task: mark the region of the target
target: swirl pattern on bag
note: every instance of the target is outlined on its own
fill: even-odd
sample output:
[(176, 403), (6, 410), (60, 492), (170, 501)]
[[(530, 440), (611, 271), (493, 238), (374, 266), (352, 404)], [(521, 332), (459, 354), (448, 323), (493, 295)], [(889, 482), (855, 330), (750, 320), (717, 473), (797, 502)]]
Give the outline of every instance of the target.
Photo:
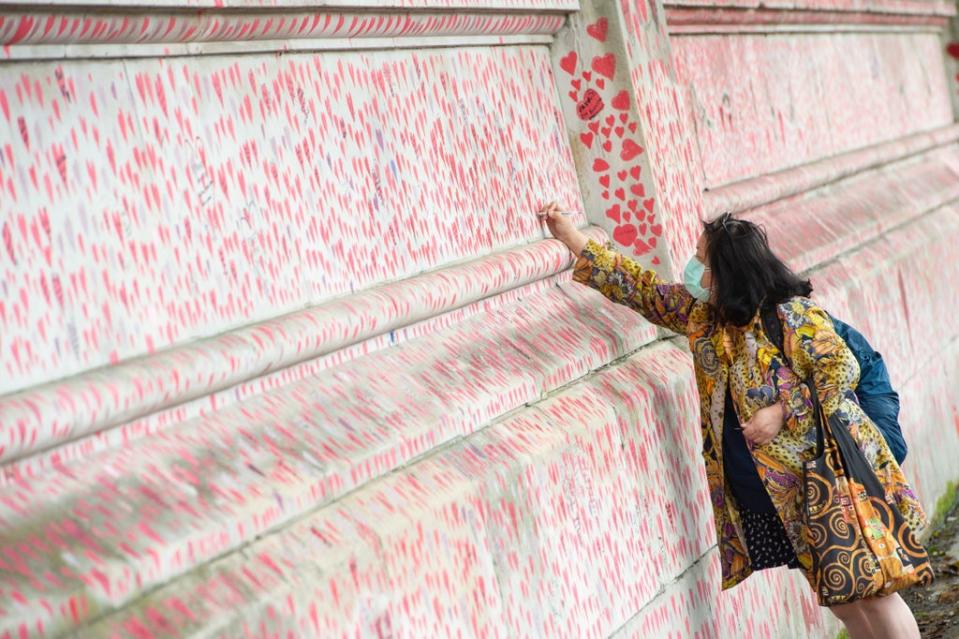
[(823, 427), (823, 448), (821, 456), (805, 464), (804, 475), (806, 533), (813, 563), (812, 574), (819, 605), (827, 606), (846, 603), (874, 596), (882, 596), (915, 584), (929, 584), (934, 577), (927, 553), (873, 472), (866, 458), (841, 419), (830, 419)]

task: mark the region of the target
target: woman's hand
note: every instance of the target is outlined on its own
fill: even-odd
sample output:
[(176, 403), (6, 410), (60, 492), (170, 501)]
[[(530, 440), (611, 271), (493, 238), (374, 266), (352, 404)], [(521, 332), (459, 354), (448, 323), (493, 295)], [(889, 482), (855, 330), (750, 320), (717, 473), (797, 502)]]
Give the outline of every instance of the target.
[(771, 441), (781, 430), (785, 422), (785, 410), (781, 402), (777, 402), (759, 410), (742, 426), (742, 431), (746, 440), (751, 442), (755, 445), (762, 445)]
[(545, 221), (553, 237), (563, 242), (576, 256), (580, 254), (586, 243), (587, 239), (585, 235), (576, 228), (569, 216), (562, 213), (556, 202), (550, 202), (541, 208), (537, 214), (541, 221)]

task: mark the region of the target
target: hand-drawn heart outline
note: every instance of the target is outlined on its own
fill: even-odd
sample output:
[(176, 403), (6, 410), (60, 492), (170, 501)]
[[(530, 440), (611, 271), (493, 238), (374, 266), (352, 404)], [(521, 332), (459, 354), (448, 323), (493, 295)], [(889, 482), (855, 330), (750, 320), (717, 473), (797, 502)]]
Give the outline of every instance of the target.
[(578, 57), (576, 51), (570, 51), (567, 55), (561, 58), (559, 63), (560, 67), (570, 75), (574, 75)]
[(605, 42), (607, 34), (608, 25), (608, 21), (606, 17), (601, 17), (593, 24), (587, 25), (586, 30), (589, 35), (600, 42)]
[(608, 53), (601, 56), (595, 56), (592, 60), (591, 65), (591, 69), (611, 80), (613, 80), (615, 75), (616, 57), (613, 53)]
[(626, 138), (623, 143), (622, 152), (621, 150), (620, 158), (624, 161), (628, 162), (638, 155), (643, 153), (644, 149), (630, 138)]

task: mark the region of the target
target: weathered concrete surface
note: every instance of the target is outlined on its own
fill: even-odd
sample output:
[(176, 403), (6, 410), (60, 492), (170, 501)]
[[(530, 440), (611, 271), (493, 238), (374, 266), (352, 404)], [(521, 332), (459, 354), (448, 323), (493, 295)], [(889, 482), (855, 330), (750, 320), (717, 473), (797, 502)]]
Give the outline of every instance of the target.
[(588, 230), (666, 276), (676, 277), (694, 244), (701, 217), (729, 207), (765, 224), (775, 247), (796, 269), (811, 272), (820, 302), (862, 330), (884, 355), (903, 402), (902, 423), (911, 451), (904, 470), (927, 506), (954, 480), (959, 443), (959, 255), (959, 147), (951, 101), (954, 67), (941, 43), (954, 10), (947, 4), (873, 0), (790, 1), (743, 13), (748, 3), (474, 0), (387, 2), (129, 2), (46, 9), (0, 9), (0, 288), (0, 637), (491, 636), (816, 637), (836, 631), (796, 573), (770, 570), (723, 594), (702, 464), (691, 362), (680, 341), (663, 341), (637, 314), (569, 281), (570, 255), (537, 225), (532, 212), (547, 199), (559, 199)]
[(856, 33), (834, 34), (810, 33), (806, 34), (707, 35), (691, 34), (674, 38), (674, 50), (678, 73), (690, 82), (691, 108), (694, 113), (707, 189), (903, 137), (953, 123), (953, 114), (946, 90), (940, 39), (937, 33)]
[[(429, 49), (411, 55), (393, 52), (284, 55), (280, 58), (216, 56), (143, 60), (62, 63), (8, 64), (0, 88), (5, 100), (5, 277), (4, 391), (49, 380), (267, 318), (456, 260), (477, 256), (541, 235), (535, 220), (524, 214), (549, 192), (575, 199), (575, 179), (557, 110), (544, 46), (503, 48)], [(491, 96), (485, 87), (492, 81), (499, 88)]]
[[(571, 264), (572, 256), (558, 241), (539, 242), (360, 292), (265, 322), (113, 366), (108, 371), (96, 370), (61, 383), (46, 385), (0, 398), (0, 423), (6, 424), (10, 438), (0, 450), (0, 458), (17, 461), (31, 453), (58, 445), (59, 459), (66, 460), (72, 447), (61, 445), (87, 434), (203, 396), (306, 361), (298, 377), (336, 365), (334, 360), (317, 365), (316, 359), (352, 346), (381, 342), (386, 333), (393, 344), (403, 340), (403, 329), (428, 319), (437, 328), (435, 319), (492, 296), (530, 294)], [(7, 478), (25, 473), (24, 467), (35, 466), (35, 457), (20, 463), (10, 463), (5, 468)], [(128, 441), (144, 429), (135, 422), (117, 429)], [(224, 399), (211, 404), (210, 410), (224, 407)], [(189, 417), (180, 410), (178, 420)]]

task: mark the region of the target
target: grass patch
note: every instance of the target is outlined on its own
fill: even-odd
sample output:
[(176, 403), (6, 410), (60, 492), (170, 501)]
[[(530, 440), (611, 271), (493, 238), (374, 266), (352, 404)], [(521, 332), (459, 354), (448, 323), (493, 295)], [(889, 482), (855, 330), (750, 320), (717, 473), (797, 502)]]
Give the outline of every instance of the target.
[(849, 639), (849, 636), (847, 631), (844, 627), (839, 633), (836, 638), (837, 639)]
[(959, 482), (954, 481), (950, 481), (947, 485), (945, 493), (937, 500), (931, 520), (932, 527), (938, 527), (944, 520), (947, 514), (955, 504), (959, 495)]
[(940, 530), (945, 522), (945, 518), (948, 514), (959, 501), (959, 482), (951, 481), (947, 483), (945, 492), (937, 501), (934, 507), (933, 512), (929, 517), (929, 525), (923, 532), (920, 537), (924, 546), (931, 555), (939, 550), (936, 542), (942, 531)]

